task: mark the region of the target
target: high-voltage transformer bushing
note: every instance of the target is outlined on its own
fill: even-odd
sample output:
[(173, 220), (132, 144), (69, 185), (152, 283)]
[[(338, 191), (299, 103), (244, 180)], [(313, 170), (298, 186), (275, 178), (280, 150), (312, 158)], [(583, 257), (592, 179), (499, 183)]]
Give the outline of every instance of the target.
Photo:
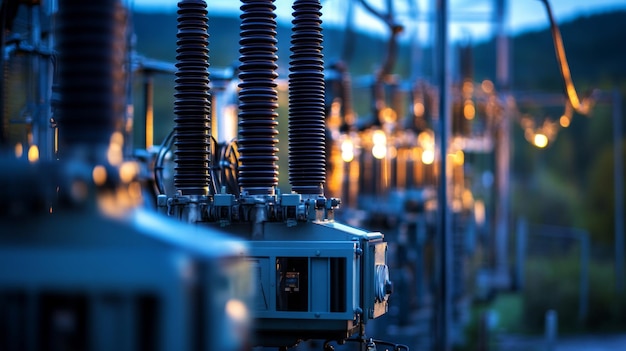
[(302, 340), (317, 339), (342, 342), (358, 332), (360, 342), (365, 343), (365, 324), (387, 312), (387, 301), (392, 289), (387, 266), (387, 247), (380, 232), (369, 232), (335, 222), (332, 215), (340, 200), (324, 197), (325, 169), (325, 96), (321, 24), (320, 0), (295, 0), (293, 4), (293, 26), (289, 74), (289, 179), (293, 193), (285, 194), (278, 192), (277, 119), (277, 50), (275, 5), (273, 0), (242, 0), (241, 9), (238, 126), (237, 188), (217, 187), (214, 170), (221, 165), (211, 164), (211, 101), (208, 70), (208, 25), (206, 5), (203, 1), (184, 0), (179, 2), (178, 19), (175, 108), (175, 196), (159, 195), (158, 202), (161, 210), (184, 221), (221, 227), (228, 232), (249, 240), (248, 260), (252, 268), (256, 295), (253, 306), (253, 346), (290, 347)]

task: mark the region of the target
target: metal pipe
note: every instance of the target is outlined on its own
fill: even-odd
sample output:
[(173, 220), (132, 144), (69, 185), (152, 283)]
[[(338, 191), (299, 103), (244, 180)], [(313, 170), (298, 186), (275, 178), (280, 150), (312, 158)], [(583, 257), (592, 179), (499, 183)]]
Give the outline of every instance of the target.
[(447, 164), (448, 138), (450, 126), (450, 87), (448, 33), (448, 0), (436, 0), (436, 9), (438, 17), (437, 24), (437, 45), (436, 49), (438, 62), (437, 80), (439, 84), (439, 113), (438, 134), (436, 139), (439, 152), (439, 178), (437, 204), (438, 210), (437, 226), (438, 230), (436, 243), (437, 251), (437, 279), (435, 345), (437, 350), (446, 351), (452, 349), (450, 340), (452, 315), (452, 235), (450, 226), (449, 189), (449, 175)]

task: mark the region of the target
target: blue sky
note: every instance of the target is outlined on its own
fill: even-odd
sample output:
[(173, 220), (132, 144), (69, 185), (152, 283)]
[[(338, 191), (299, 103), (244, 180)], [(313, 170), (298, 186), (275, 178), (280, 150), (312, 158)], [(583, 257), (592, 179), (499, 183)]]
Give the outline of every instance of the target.
[[(493, 12), (493, 0), (449, 0), (450, 16), (451, 21), (450, 32), (453, 39), (468, 38), (479, 40), (487, 38), (493, 32), (493, 27), (489, 21)], [(508, 0), (507, 23), (508, 31), (515, 33), (546, 27), (549, 22), (542, 3), (538, 0)], [(556, 18), (560, 23), (582, 15), (621, 9), (626, 11), (626, 0), (550, 0)], [(432, 18), (434, 0), (395, 0), (396, 13), (403, 14), (397, 19), (406, 25), (409, 21), (407, 14), (409, 1), (417, 2), (420, 15), (418, 23), (411, 21), (409, 27), (409, 32), (418, 32), (421, 40), (425, 41), (429, 40), (429, 18)], [(341, 26), (344, 22), (348, 0), (322, 0), (324, 5), (323, 18), (327, 24), (335, 23)], [(138, 9), (157, 11), (175, 11), (178, 1), (174, 0), (125, 0)], [(361, 27), (376, 32), (385, 33), (385, 27), (358, 6), (356, 12), (356, 18)], [(238, 13), (240, 1), (236, 0), (207, 0), (209, 11), (219, 12)], [(290, 21), (292, 0), (276, 0), (278, 18)], [(373, 6), (383, 9), (384, 0), (368, 0)], [(410, 26), (414, 26), (412, 31)]]

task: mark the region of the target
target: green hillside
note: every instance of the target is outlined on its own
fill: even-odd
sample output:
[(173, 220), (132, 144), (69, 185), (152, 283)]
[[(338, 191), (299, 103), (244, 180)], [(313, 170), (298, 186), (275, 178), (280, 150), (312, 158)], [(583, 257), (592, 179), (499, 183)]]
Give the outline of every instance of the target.
[[(612, 88), (618, 85), (626, 91), (626, 46), (623, 45), (626, 31), (626, 10), (578, 18), (560, 25), (561, 32), (574, 82), (584, 87)], [(518, 90), (537, 89), (552, 91), (561, 89), (561, 83), (550, 32), (546, 29), (521, 34), (514, 37), (511, 44), (511, 63), (513, 78), (513, 87)], [(476, 75), (478, 79), (493, 77), (495, 73), (494, 63), (495, 51), (494, 42), (490, 41), (475, 46)]]
[[(134, 12), (133, 19), (136, 37), (136, 51), (147, 57), (174, 62), (176, 53), (177, 14), (173, 13), (154, 13)], [(235, 16), (227, 16), (223, 15), (211, 15), (209, 19), (209, 32), (210, 64), (214, 67), (225, 67), (234, 65), (238, 62), (239, 52), (239, 31), (240, 19)], [(351, 39), (357, 53), (366, 52), (368, 55), (359, 55), (356, 68), (361, 75), (374, 69), (382, 59), (386, 45), (383, 38), (373, 36), (359, 35)], [(344, 31), (340, 28), (325, 28), (324, 33), (325, 37), (324, 52), (326, 62), (338, 60), (347, 39)], [(277, 36), (279, 74), (284, 73), (288, 67), (291, 27), (279, 21)]]
[[(576, 83), (582, 86), (606, 87), (623, 86), (626, 79), (626, 47), (624, 43), (626, 28), (626, 10), (578, 18), (560, 26), (571, 70)], [(548, 29), (524, 33), (513, 37), (511, 44), (511, 60), (513, 88), (517, 90), (537, 89), (554, 91), (562, 87), (555, 58), (551, 35)], [(136, 36), (136, 50), (147, 57), (175, 62), (177, 14), (135, 12), (133, 18)], [(239, 18), (235, 16), (213, 15), (209, 19), (210, 45), (210, 62), (213, 67), (224, 67), (236, 64), (239, 56)], [(374, 72), (382, 59), (386, 48), (384, 38), (361, 33), (349, 39), (354, 47), (352, 70), (355, 76)], [(493, 40), (474, 45), (475, 76), (478, 81), (487, 78), (495, 77), (495, 49)], [(324, 54), (327, 62), (339, 59), (344, 47), (348, 41), (343, 28), (325, 28)], [(280, 24), (278, 30), (278, 41), (279, 73), (284, 73), (289, 61), (290, 29), (288, 25)], [(401, 46), (397, 69), (400, 74), (408, 72), (407, 43)], [(429, 67), (430, 49), (424, 47), (422, 71)]]

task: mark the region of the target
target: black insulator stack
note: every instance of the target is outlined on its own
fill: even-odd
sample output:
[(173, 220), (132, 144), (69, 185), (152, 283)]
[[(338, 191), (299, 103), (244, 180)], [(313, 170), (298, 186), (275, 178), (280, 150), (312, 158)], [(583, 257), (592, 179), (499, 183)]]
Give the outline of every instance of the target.
[(238, 150), (240, 154), (240, 163), (238, 181), (242, 192), (251, 195), (273, 195), (278, 182), (277, 131), (277, 112), (278, 104), (276, 63), (277, 57), (276, 20), (274, 0), (242, 0), (240, 34), (240, 59), (239, 127)]
[(302, 194), (314, 194), (323, 195), (323, 188), (325, 181), (325, 85), (324, 81), (322, 45), (323, 39), (321, 24), (321, 5), (319, 0), (296, 0), (293, 5), (293, 29), (291, 39), (291, 47), (289, 83), (289, 179), (293, 191)]
[(119, 0), (59, 0), (56, 31), (58, 59), (58, 88), (59, 98), (55, 105), (55, 115), (59, 128), (59, 145), (61, 155), (79, 152), (95, 157), (99, 163), (106, 157), (106, 148), (109, 144), (112, 133), (121, 130), (124, 116), (125, 81), (124, 77), (125, 41), (125, 12)]
[(205, 1), (195, 0), (183, 0), (178, 3), (177, 45), (176, 54), (175, 105), (175, 159), (176, 163), (174, 181), (176, 189), (183, 195), (207, 195), (211, 179), (209, 171), (210, 143), (210, 116), (211, 102), (209, 88), (209, 63), (207, 6)]

